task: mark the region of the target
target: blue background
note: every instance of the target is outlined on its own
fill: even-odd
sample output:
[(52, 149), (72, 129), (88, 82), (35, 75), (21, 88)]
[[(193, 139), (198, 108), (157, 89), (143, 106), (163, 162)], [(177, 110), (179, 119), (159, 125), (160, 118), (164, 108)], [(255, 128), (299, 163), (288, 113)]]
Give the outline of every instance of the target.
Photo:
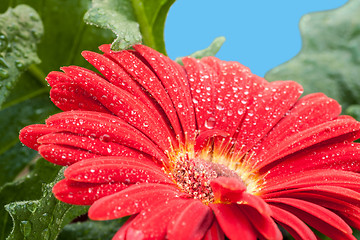
[(180, 56), (188, 55), (198, 50), (206, 48), (217, 36), (226, 36), (226, 41), (216, 56), (224, 60), (230, 60), (237, 61), (250, 68), (252, 72), (260, 76), (264, 76), (266, 72), (295, 56), (301, 50), (301, 39), (298, 25), (301, 17), (307, 13), (332, 9), (342, 6), (347, 0), (263, 0), (226, 0), (222, 1), (204, 0), (179, 0), (174, 3), (169, 12), (165, 29), (165, 36), (166, 48), (169, 56), (173, 59)]

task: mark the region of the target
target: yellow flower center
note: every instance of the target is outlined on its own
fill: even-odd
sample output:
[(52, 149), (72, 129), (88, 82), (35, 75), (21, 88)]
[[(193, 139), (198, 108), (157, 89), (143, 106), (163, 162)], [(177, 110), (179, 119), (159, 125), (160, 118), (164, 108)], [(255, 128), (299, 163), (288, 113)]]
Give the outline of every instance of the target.
[(223, 143), (216, 147), (215, 148), (213, 142), (209, 142), (199, 151), (195, 152), (193, 145), (182, 146), (178, 149), (174, 149), (167, 153), (170, 159), (169, 166), (163, 169), (182, 191), (190, 195), (195, 199), (200, 199), (204, 204), (208, 204), (214, 202), (214, 194), (209, 183), (214, 179), (221, 176), (235, 178), (244, 183), (249, 193), (255, 194), (261, 189), (260, 185), (263, 183), (256, 173), (253, 172), (250, 162), (251, 155), (247, 154), (240, 156), (230, 150), (232, 145)]

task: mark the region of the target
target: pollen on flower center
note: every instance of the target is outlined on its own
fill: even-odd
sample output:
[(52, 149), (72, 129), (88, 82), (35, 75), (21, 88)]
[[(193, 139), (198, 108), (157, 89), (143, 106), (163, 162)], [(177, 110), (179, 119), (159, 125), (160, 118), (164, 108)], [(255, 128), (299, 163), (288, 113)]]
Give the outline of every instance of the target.
[(221, 176), (237, 178), (241, 180), (237, 173), (222, 164), (215, 163), (211, 162), (198, 158), (189, 158), (188, 155), (184, 155), (184, 156), (177, 158), (173, 165), (168, 172), (170, 176), (176, 183), (181, 190), (189, 194), (195, 199), (199, 199), (206, 204), (213, 202), (214, 198), (214, 194), (211, 188), (210, 184), (211, 180)]

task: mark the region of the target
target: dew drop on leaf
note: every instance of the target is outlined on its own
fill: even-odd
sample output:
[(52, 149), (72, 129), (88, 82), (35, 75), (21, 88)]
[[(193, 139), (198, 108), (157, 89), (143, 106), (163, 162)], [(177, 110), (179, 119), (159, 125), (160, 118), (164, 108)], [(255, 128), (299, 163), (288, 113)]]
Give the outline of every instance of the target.
[(34, 202), (28, 202), (30, 203), (26, 203), (28, 204), (26, 205), (28, 210), (33, 213), (35, 212), (37, 208), (36, 204), (32, 203)]
[(21, 232), (23, 233), (24, 237), (26, 237), (30, 235), (31, 231), (31, 223), (28, 221), (21, 221)]
[(3, 80), (8, 78), (9, 76), (9, 74), (7, 70), (2, 68), (0, 68), (0, 80)]
[(0, 50), (1, 52), (7, 49), (8, 41), (7, 37), (3, 34), (0, 34)]
[(41, 234), (41, 236), (43, 240), (47, 240), (50, 239), (50, 232), (48, 228), (47, 228), (43, 230)]

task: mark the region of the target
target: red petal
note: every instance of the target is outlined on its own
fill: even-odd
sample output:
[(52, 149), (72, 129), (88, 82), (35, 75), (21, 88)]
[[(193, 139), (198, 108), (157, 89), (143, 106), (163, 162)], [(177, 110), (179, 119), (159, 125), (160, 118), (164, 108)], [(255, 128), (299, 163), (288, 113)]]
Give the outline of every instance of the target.
[(58, 131), (58, 129), (44, 125), (40, 124), (36, 124), (34, 125), (30, 125), (25, 127), (20, 131), (19, 136), (20, 141), (27, 146), (32, 149), (37, 150), (40, 145), (37, 141), (38, 138), (49, 133)]
[(271, 204), (290, 212), (295, 215), (307, 224), (312, 227), (313, 227), (331, 238), (336, 239), (356, 239), (351, 235), (352, 231), (350, 227), (338, 216), (332, 212), (318, 205), (305, 201), (297, 199), (285, 198), (268, 199), (267, 201)]
[(90, 151), (89, 152), (104, 156), (123, 156), (137, 158), (144, 158), (144, 155), (140, 153), (140, 152), (117, 143), (109, 142), (105, 142), (100, 140), (85, 136), (81, 136), (69, 133), (50, 133), (39, 138), (38, 141), (41, 144), (54, 144), (65, 145), (86, 150)]
[(143, 184), (134, 185), (122, 191), (106, 197), (104, 197), (95, 202), (90, 208), (88, 212), (90, 219), (97, 220), (109, 220), (119, 218), (130, 215), (138, 213), (144, 209), (148, 209), (152, 207), (178, 197), (181, 194), (173, 187), (168, 185), (145, 183)]
[(282, 82), (273, 82), (266, 86), (263, 91), (260, 91), (251, 104), (247, 110), (240, 128), (235, 151), (239, 151), (245, 153), (268, 133), (295, 103), (302, 93), (302, 88), (298, 83), (290, 81), (284, 81)]
[(248, 206), (253, 208), (257, 211), (262, 215), (266, 215), (271, 216), (272, 214), (271, 210), (269, 206), (261, 197), (247, 193), (248, 192), (244, 192), (241, 194), (241, 198), (236, 202), (240, 205), (243, 205)]
[(127, 72), (135, 80), (142, 86), (155, 98), (157, 102), (162, 108), (169, 119), (173, 127), (176, 134), (182, 137), (182, 132), (181, 128), (175, 109), (171, 100), (168, 94), (162, 85), (160, 81), (156, 75), (142, 61), (128, 51), (114, 52), (109, 50), (103, 49), (105, 53), (111, 57), (121, 65)]
[(161, 116), (154, 116), (152, 111), (140, 101), (136, 100), (132, 95), (101, 78), (83, 69), (72, 67), (63, 67), (62, 69), (68, 76), (72, 77), (73, 81), (90, 94), (97, 98), (105, 107), (118, 116), (141, 131), (161, 146), (164, 151), (170, 147), (168, 138), (173, 139), (173, 136), (166, 124)]
[(126, 240), (126, 234), (128, 229), (132, 223), (133, 219), (137, 216), (135, 215), (134, 215), (130, 217), (118, 231), (113, 237), (112, 240)]
[(51, 71), (46, 77), (46, 80), (51, 87), (55, 86), (56, 84), (63, 83), (71, 83), (73, 82), (72, 79), (62, 72), (55, 71)]
[(279, 161), (269, 165), (260, 171), (265, 172), (267, 180), (268, 179), (287, 176), (291, 177), (294, 174), (316, 169), (334, 169), (355, 172), (360, 172), (360, 156), (358, 153), (360, 150), (360, 143), (337, 143), (335, 144), (326, 144), (303, 150), (284, 158)]
[(175, 215), (187, 204), (188, 200), (186, 199), (176, 198), (178, 199), (173, 199), (162, 204), (153, 209), (148, 209), (143, 211), (136, 217), (127, 231), (127, 239), (135, 240), (140, 239), (166, 239), (166, 231), (168, 223), (173, 217)]
[(92, 95), (87, 93), (82, 87), (75, 84), (69, 83), (61, 83), (53, 86), (50, 92), (51, 101), (59, 108), (64, 111), (77, 110), (89, 110), (99, 112), (112, 113), (98, 101)]
[(300, 172), (289, 177), (285, 178), (278, 178), (274, 180), (270, 179), (267, 179), (267, 183), (261, 191), (264, 198), (268, 196), (264, 194), (275, 192), (278, 191), (282, 191), (285, 189), (292, 189), (324, 185), (341, 186), (345, 186), (352, 189), (357, 190), (360, 188), (360, 174), (346, 171), (334, 170), (329, 169), (325, 171), (322, 169), (309, 171)]
[(314, 193), (291, 193), (290, 197), (299, 199), (314, 203), (321, 206), (326, 208), (332, 211), (339, 216), (346, 222), (351, 226), (352, 226), (359, 229), (360, 227), (360, 207), (354, 205), (342, 200), (335, 198), (325, 196)]
[[(344, 200), (346, 202), (354, 204), (360, 205), (360, 193), (350, 189), (344, 188), (346, 187), (345, 183), (343, 187), (327, 185), (316, 185), (309, 187), (299, 188), (288, 190), (285, 189), (282, 191), (266, 195), (267, 198), (284, 197), (292, 196), (292, 194), (310, 193), (313, 193), (319, 195), (327, 196), (332, 198)], [(324, 183), (327, 184), (331, 184), (329, 183)]]
[(272, 151), (273, 147), (273, 143), (279, 143), (290, 135), (303, 131), (307, 129), (328, 121), (335, 119), (341, 112), (341, 106), (334, 100), (328, 97), (321, 93), (313, 93), (305, 96), (298, 101), (294, 106), (279, 122), (270, 132), (258, 145), (265, 148), (259, 148), (256, 155), (261, 155), (261, 152)]
[(224, 177), (219, 177), (213, 180), (212, 180), (210, 184), (212, 189), (214, 193), (214, 197), (215, 201), (224, 202), (237, 202), (239, 199), (242, 193), (246, 190), (246, 186), (239, 180), (234, 178)]
[(257, 240), (257, 234), (254, 229), (252, 225), (247, 218), (239, 208), (236, 204), (209, 204), (213, 211), (219, 224), (227, 237), (234, 240), (238, 239), (245, 240), (252, 239)]
[(210, 228), (207, 232), (203, 239), (204, 240), (224, 240), (225, 238), (224, 234), (217, 221), (215, 220), (214, 220), (211, 227)]
[(66, 179), (63, 179), (57, 183), (53, 188), (53, 192), (56, 198), (61, 201), (65, 202), (69, 204), (82, 205), (90, 205), (97, 200), (104, 197), (115, 193), (125, 189), (130, 186), (123, 183), (117, 183), (107, 184), (109, 183), (101, 184), (93, 184), (77, 182)]
[(256, 155), (252, 157), (257, 164), (255, 168), (260, 168), (275, 161), (276, 160), (306, 148), (322, 142), (323, 144), (335, 142), (351, 141), (355, 140), (358, 133), (360, 129), (360, 123), (355, 120), (348, 118), (343, 119), (338, 119), (328, 122), (326, 122), (305, 130), (296, 134), (290, 135), (287, 138), (280, 142), (272, 142), (272, 151), (267, 152), (262, 155)]
[(143, 45), (135, 45), (134, 48), (147, 62), (151, 66), (153, 70), (164, 86), (173, 103), (181, 123), (183, 130), (183, 132), (187, 134), (187, 136), (190, 141), (194, 140), (195, 134), (196, 125), (195, 114), (192, 101), (188, 82), (186, 77), (182, 71), (179, 71), (179, 68), (175, 66), (177, 64), (167, 57), (161, 54), (150, 48)]
[(144, 152), (158, 159), (166, 160), (167, 158), (165, 154), (149, 139), (139, 131), (120, 119), (111, 115), (100, 113), (81, 111), (74, 111), (70, 112), (65, 112), (53, 115), (47, 119), (46, 124), (58, 130), (56, 131), (68, 131), (82, 135), (94, 137), (105, 140), (119, 143)]
[(209, 228), (213, 221), (214, 216), (210, 208), (198, 200), (190, 200), (186, 207), (176, 215), (171, 222), (169, 222), (167, 234), (167, 238), (170, 239), (181, 240), (181, 239), (185, 240), (189, 239), (189, 235), (194, 240), (198, 239), (202, 239), (205, 233)]
[(81, 161), (85, 159), (99, 157), (99, 155), (95, 154), (89, 152), (84, 150), (71, 147), (58, 145), (54, 144), (45, 144), (47, 145), (42, 145), (38, 148), (39, 154), (41, 154), (46, 160), (55, 164), (63, 166), (67, 166), (79, 161)]
[(173, 182), (156, 166), (147, 164), (135, 159), (120, 157), (100, 157), (102, 158), (89, 159), (86, 161), (81, 161), (72, 165), (65, 170), (64, 175), (67, 178), (76, 181), (94, 183), (117, 182), (133, 183), (142, 182), (169, 183)]
[(214, 92), (216, 93), (211, 96), (215, 108), (211, 109), (214, 115), (214, 121), (215, 128), (229, 132), (231, 136), (235, 135), (241, 122), (242, 122), (248, 107), (251, 103), (250, 99), (254, 98), (254, 94), (257, 94), (258, 90), (263, 88), (263, 84), (265, 80), (253, 75), (248, 68), (236, 62), (229, 62), (221, 61), (214, 57), (205, 57), (200, 62), (205, 63), (213, 68), (217, 74), (217, 79), (213, 82)]
[(198, 129), (200, 132), (215, 128), (215, 118), (214, 111), (215, 107), (215, 101), (212, 99), (216, 99), (216, 92), (213, 84), (218, 78), (216, 72), (206, 64), (202, 63), (198, 60), (192, 58), (186, 57), (182, 59), (186, 71), (188, 76), (192, 98), (194, 106)]
[(270, 206), (273, 213), (272, 217), (284, 227), (295, 239), (296, 240), (315, 240), (317, 239), (315, 235), (311, 229), (302, 221), (294, 215), (287, 211), (275, 206)]
[(252, 225), (258, 232), (262, 237), (264, 239), (274, 239), (272, 240), (282, 239), (282, 235), (279, 229), (272, 218), (268, 215), (267, 214), (263, 214), (256, 209), (251, 206), (249, 206), (241, 204), (242, 205), (238, 205), (242, 211), (247, 217), (251, 223)]

